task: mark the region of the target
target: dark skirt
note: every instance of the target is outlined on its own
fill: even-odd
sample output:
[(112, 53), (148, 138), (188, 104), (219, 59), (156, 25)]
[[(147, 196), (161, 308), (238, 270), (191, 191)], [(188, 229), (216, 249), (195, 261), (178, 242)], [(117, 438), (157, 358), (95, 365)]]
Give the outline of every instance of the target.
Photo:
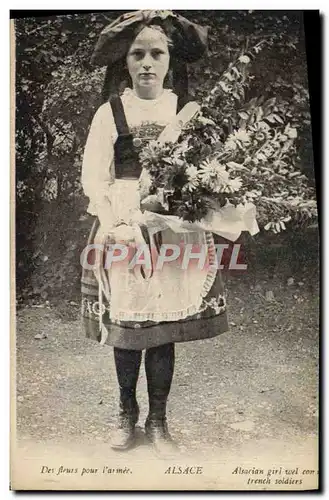
[[(172, 342), (183, 342), (199, 340), (214, 337), (228, 330), (227, 312), (222, 279), (218, 269), (213, 285), (204, 299), (209, 306), (202, 308), (199, 313), (189, 316), (182, 320), (155, 323), (151, 321), (139, 323), (128, 321), (121, 321), (119, 325), (112, 323), (110, 319), (110, 305), (103, 294), (102, 298), (106, 311), (102, 316), (102, 321), (108, 333), (105, 343), (111, 346), (125, 349), (140, 350)], [(93, 271), (83, 268), (81, 284), (82, 298), (82, 321), (86, 337), (101, 342), (99, 292), (98, 283)], [(87, 244), (93, 244), (100, 223), (96, 217)]]

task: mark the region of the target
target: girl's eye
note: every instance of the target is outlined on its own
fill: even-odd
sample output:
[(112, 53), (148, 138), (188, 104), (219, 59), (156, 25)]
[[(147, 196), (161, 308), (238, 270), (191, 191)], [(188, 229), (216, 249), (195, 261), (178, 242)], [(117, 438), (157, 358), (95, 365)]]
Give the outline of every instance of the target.
[(152, 57), (154, 58), (158, 58), (165, 53), (162, 50), (158, 49), (155, 50), (153, 50), (152, 53)]
[(131, 55), (136, 59), (142, 59), (144, 56), (144, 52), (140, 50), (136, 50), (132, 52), (131, 51)]

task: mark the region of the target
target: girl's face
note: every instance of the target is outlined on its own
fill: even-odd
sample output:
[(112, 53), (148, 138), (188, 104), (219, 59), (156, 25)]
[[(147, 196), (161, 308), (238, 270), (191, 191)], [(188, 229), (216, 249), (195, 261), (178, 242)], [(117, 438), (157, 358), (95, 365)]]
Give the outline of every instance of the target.
[(167, 41), (165, 35), (156, 29), (145, 27), (138, 35), (132, 44), (127, 55), (127, 64), (129, 73), (132, 79), (133, 87), (139, 97), (146, 99), (152, 99), (161, 94), (164, 80), (169, 68), (169, 62), (170, 58)]

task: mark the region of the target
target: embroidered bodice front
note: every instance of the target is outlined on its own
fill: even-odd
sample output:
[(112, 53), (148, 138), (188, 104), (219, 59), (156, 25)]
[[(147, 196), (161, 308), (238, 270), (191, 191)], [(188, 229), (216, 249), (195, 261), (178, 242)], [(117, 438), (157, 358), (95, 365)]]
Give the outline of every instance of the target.
[(130, 130), (133, 136), (133, 142), (134, 146), (138, 152), (142, 150), (150, 141), (157, 139), (164, 128), (164, 125), (160, 125), (156, 123), (145, 122), (138, 126), (132, 127), (131, 126)]

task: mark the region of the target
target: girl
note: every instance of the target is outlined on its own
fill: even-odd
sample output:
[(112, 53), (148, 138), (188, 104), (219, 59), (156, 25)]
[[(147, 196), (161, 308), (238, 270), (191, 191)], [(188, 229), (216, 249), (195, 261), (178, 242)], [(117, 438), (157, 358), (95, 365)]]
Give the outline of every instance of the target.
[[(141, 235), (134, 221), (134, 214), (142, 207), (155, 212), (160, 207), (138, 181), (141, 171), (137, 154), (168, 125), (187, 101), (187, 63), (198, 60), (205, 53), (207, 34), (205, 29), (170, 11), (138, 11), (121, 16), (101, 32), (93, 57), (94, 64), (107, 65), (103, 94), (104, 102), (94, 116), (85, 148), (82, 171), (82, 182), (85, 193), (90, 200), (88, 211), (96, 217), (88, 242), (118, 242), (132, 245), (142, 236), (153, 243), (150, 233)], [(145, 425), (145, 432), (159, 454), (165, 456), (172, 453), (175, 447), (168, 431), (166, 416), (166, 407), (174, 371), (175, 343), (214, 337), (227, 330), (226, 306), (219, 271), (189, 266), (185, 269), (175, 261), (167, 263), (159, 272), (148, 273), (144, 268), (130, 269), (125, 261), (106, 270), (84, 268), (82, 279), (82, 312), (87, 336), (114, 347), (114, 357), (120, 393), (120, 411), (117, 431), (112, 437), (112, 448), (123, 451), (133, 446), (139, 413), (136, 390), (143, 349), (145, 349), (145, 364), (149, 401), (149, 412)], [(166, 228), (156, 239), (158, 244), (204, 245), (210, 254), (215, 249), (212, 233), (175, 233)], [(129, 74), (130, 86), (119, 96), (120, 85)], [(163, 87), (168, 73), (172, 74), (173, 91)]]

